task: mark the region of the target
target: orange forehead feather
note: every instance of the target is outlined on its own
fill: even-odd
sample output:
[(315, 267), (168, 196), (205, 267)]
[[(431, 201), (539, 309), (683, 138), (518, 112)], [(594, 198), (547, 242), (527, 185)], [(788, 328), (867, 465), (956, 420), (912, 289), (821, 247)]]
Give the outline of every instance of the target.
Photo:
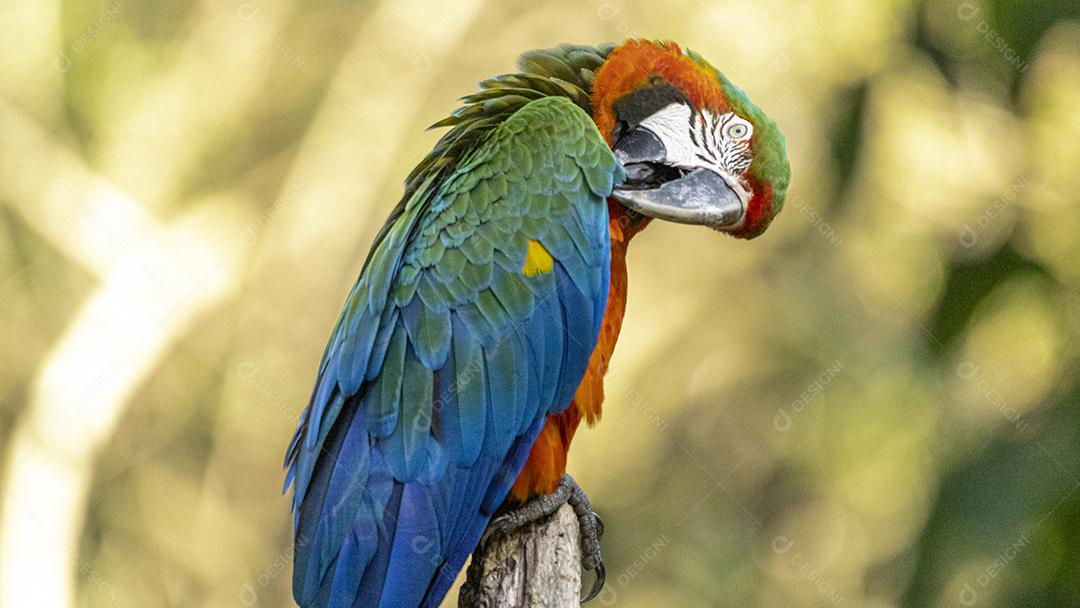
[(718, 79), (705, 68), (684, 55), (677, 44), (667, 41), (629, 40), (612, 51), (597, 73), (593, 85), (591, 100), (594, 120), (600, 132), (611, 145), (610, 139), (615, 123), (613, 105), (617, 99), (628, 93), (651, 84), (650, 78), (658, 76), (683, 92), (691, 103), (698, 109), (709, 109), (719, 114), (726, 113), (729, 109)]

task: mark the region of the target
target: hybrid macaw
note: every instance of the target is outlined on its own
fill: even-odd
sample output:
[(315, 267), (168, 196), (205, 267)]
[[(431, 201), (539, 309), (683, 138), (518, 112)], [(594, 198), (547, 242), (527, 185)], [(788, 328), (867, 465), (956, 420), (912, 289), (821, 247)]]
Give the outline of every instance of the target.
[[(546, 496), (567, 500), (566, 454), (579, 422), (596, 423), (601, 413), (604, 374), (621, 327), (627, 290), (626, 255), (628, 242), (654, 219), (706, 226), (747, 240), (762, 233), (783, 205), (790, 172), (782, 133), (749, 98), (703, 58), (670, 42), (630, 40), (616, 46), (564, 46), (522, 54), (518, 72), (482, 81), (478, 92), (463, 98), (465, 105), (435, 127), (452, 127), (406, 179), (404, 195), (377, 236), (326, 347), (312, 395), (288, 449), (286, 489), (292, 484), (295, 539), (293, 593), (301, 607), (437, 607), (498, 510), (543, 503)], [(588, 568), (600, 566), (595, 521), (581, 522), (594, 533), (583, 560)]]

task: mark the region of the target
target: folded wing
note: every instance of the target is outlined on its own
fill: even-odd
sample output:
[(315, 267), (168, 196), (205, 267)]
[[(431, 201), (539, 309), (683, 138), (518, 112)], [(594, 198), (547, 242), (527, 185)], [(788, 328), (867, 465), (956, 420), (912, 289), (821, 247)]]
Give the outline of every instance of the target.
[[(295, 536), (294, 595), (300, 606), (437, 606), (518, 474), (547, 415), (567, 407), (583, 375), (598, 333), (607, 295), (609, 255), (606, 199), (622, 171), (587, 115), (566, 97), (548, 97), (529, 102), (495, 127), (450, 168), (418, 185), (384, 230), (341, 314), (321, 363), (318, 380), (287, 455), (288, 483), (294, 484)], [(528, 252), (551, 257), (549, 266), (524, 272)]]

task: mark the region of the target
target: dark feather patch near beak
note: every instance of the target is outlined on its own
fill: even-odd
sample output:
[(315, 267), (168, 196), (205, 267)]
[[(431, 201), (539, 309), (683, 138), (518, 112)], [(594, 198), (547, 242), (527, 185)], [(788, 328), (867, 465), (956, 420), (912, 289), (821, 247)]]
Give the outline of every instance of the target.
[(661, 140), (645, 128), (634, 128), (620, 137), (614, 149), (615, 157), (626, 167), (635, 164), (649, 163), (660, 164), (665, 159), (667, 151)]

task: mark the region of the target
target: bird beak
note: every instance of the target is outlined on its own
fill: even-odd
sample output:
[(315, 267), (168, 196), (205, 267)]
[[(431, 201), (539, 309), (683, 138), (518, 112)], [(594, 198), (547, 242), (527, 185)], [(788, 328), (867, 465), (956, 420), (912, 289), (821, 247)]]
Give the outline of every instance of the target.
[(632, 184), (615, 187), (612, 197), (623, 205), (648, 217), (684, 224), (703, 225), (722, 230), (734, 228), (740, 223), (745, 213), (744, 205), (740, 197), (720, 174), (708, 169), (698, 168), (683, 176), (650, 188), (639, 188)]
[(720, 173), (707, 168), (696, 168), (688, 172), (665, 163), (667, 152), (662, 141), (646, 128), (634, 128), (620, 138), (614, 148), (614, 153), (627, 172), (627, 180), (614, 188), (612, 198), (627, 207), (645, 216), (683, 224), (704, 225), (720, 230), (730, 230), (740, 225), (745, 214), (745, 204), (739, 194)]

